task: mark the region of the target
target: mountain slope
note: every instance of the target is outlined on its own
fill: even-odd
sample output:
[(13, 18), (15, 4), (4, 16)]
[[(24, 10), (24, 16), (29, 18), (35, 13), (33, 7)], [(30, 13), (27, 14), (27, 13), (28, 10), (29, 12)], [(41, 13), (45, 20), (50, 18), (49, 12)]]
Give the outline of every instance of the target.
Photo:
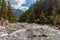
[(50, 24), (60, 24), (60, 5), (59, 7), (60, 3), (59, 4), (58, 0), (53, 0), (55, 1), (51, 0), (46, 0), (48, 1), (44, 0), (39, 0), (41, 1), (37, 1), (36, 4), (30, 6), (29, 10), (28, 10), (20, 16), (20, 17), (19, 21), (22, 22), (32, 22), (44, 24), (44, 23), (47, 24), (45, 23)]
[(23, 11), (24, 10), (16, 9), (12, 9), (13, 12), (15, 17), (16, 17), (18, 20), (20, 16)]

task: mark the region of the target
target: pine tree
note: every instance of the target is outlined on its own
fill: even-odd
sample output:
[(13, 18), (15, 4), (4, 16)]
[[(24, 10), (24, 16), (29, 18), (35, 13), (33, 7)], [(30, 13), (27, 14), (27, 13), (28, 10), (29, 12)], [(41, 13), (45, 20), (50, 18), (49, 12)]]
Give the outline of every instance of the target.
[(0, 20), (2, 16), (3, 18), (8, 20), (10, 22), (15, 22), (16, 20), (13, 13), (11, 9), (11, 6), (9, 2), (8, 1), (8, 5), (7, 5), (5, 0), (1, 0), (2, 2), (1, 3), (1, 7), (0, 16)]
[(28, 15), (27, 18), (28, 16), (28, 21), (33, 22), (35, 20), (34, 9), (34, 5), (31, 5), (28, 11)]
[[(0, 1), (0, 15), (1, 13), (1, 0)], [(1, 14), (0, 16), (1, 18)]]
[(0, 0), (0, 10), (1, 8), (1, 1), (3, 0)]
[(35, 20), (34, 13), (34, 5), (31, 5), (29, 9), (21, 15), (19, 21), (31, 22), (33, 22)]
[(7, 14), (8, 8), (6, 4), (5, 0), (2, 0), (2, 4), (1, 11), (1, 17), (6, 18), (7, 18)]
[(56, 0), (58, 1), (59, 8), (60, 6), (60, 0)]
[(19, 22), (26, 22), (26, 13), (25, 15), (26, 12), (22, 14), (21, 15), (19, 19)]
[(1, 12), (1, 6), (2, 2), (1, 1), (3, 0), (0, 0), (0, 14)]
[(9, 22), (16, 22), (16, 19), (12, 11), (11, 6), (9, 0), (8, 3), (8, 10), (7, 15)]
[(35, 18), (38, 19), (39, 18), (43, 8), (43, 4), (45, 0), (37, 0), (37, 1), (34, 5), (34, 10)]
[(60, 0), (57, 0), (58, 4), (58, 6), (56, 10), (56, 11), (60, 16)]
[(46, 18), (44, 13), (42, 12), (40, 15), (40, 23), (46, 23), (47, 22), (47, 18)]
[(60, 23), (60, 15), (56, 15), (53, 21), (54, 24), (56, 24)]

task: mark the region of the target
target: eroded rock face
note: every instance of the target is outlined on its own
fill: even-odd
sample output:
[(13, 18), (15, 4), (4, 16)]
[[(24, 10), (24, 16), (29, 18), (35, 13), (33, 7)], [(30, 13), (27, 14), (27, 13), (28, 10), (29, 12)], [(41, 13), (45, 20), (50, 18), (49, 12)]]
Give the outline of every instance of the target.
[(10, 24), (5, 27), (0, 27), (0, 40), (60, 40), (60, 31), (55, 29), (54, 28), (47, 25), (41, 25), (33, 23), (32, 24), (24, 23), (13, 23), (15, 24)]

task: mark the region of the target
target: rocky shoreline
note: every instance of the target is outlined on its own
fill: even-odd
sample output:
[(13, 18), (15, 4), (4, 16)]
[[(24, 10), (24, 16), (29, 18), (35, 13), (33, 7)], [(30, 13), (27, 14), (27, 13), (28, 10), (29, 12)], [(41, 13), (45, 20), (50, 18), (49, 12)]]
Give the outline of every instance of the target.
[(5, 26), (0, 26), (0, 40), (60, 40), (60, 30), (57, 30), (52, 27), (48, 25), (42, 25), (33, 23), (29, 24), (31, 23), (12, 23), (14, 24), (10, 24)]

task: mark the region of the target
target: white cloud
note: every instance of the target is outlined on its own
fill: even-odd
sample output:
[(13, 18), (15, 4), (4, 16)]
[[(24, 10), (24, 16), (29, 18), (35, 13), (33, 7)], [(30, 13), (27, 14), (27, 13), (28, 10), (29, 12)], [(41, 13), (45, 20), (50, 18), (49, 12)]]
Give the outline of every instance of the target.
[(25, 10), (29, 9), (29, 7), (23, 6), (18, 9), (20, 9), (24, 11), (27, 11)]
[(26, 3), (26, 0), (9, 0), (11, 4), (12, 8), (16, 9), (20, 9), (24, 11), (25, 10), (29, 8), (25, 6), (23, 6), (21, 5)]
[(18, 5), (16, 6), (21, 6), (21, 5), (26, 3), (26, 1), (24, 0), (10, 0), (11, 5), (15, 6)]

